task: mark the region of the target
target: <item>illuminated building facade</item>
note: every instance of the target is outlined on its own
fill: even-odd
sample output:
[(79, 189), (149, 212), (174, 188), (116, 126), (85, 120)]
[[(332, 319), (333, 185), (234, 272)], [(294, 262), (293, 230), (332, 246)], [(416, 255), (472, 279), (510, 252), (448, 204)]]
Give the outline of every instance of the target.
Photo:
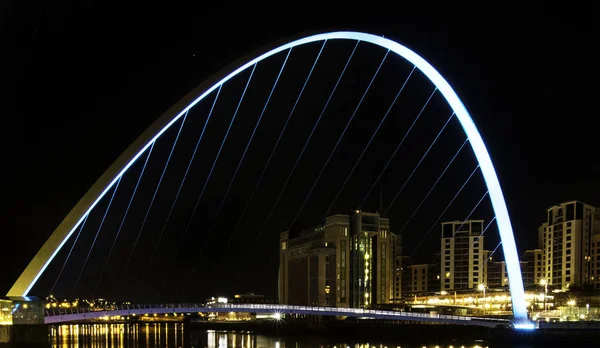
[(420, 293), (429, 292), (436, 292), (440, 291), (440, 274), (439, 265), (435, 264), (413, 264), (413, 265), (404, 265), (403, 279), (402, 283), (403, 285), (402, 292), (403, 296), (409, 296)]
[(443, 222), (441, 225), (442, 229), (440, 264), (441, 269), (440, 284), (441, 290), (449, 290), (477, 288), (478, 284), (485, 284), (487, 281), (487, 267), (486, 263), (488, 253), (484, 249), (483, 220), (468, 220), (462, 221)]
[(403, 294), (402, 293), (402, 242), (401, 235), (398, 235), (391, 233), (391, 243), (394, 266), (393, 267), (391, 297), (392, 301), (396, 302), (400, 300)]
[[(501, 261), (493, 262), (489, 261), (487, 265), (487, 279), (486, 286), (489, 288), (495, 289), (503, 287), (508, 287), (508, 274), (505, 261)], [(520, 268), (523, 270), (523, 267)]]
[(367, 307), (375, 303), (389, 303), (396, 293), (400, 282), (396, 274), (396, 253), (401, 251), (400, 238), (390, 233), (389, 219), (381, 218), (379, 214), (356, 211), (349, 215), (333, 215), (326, 218), (326, 223), (300, 233), (299, 237), (291, 238), (288, 230), (280, 235), (279, 302), (283, 304), (349, 307)]
[(6, 298), (0, 298), (0, 325), (44, 325), (44, 304), (41, 299), (34, 297), (10, 297)]
[(560, 289), (566, 290), (573, 286), (579, 287), (586, 286), (592, 286), (596, 289), (600, 289), (598, 278), (600, 276), (598, 264), (600, 260), (598, 257), (600, 225), (598, 221), (600, 217), (596, 212), (597, 208), (578, 201), (570, 201), (553, 206), (547, 209), (547, 220), (538, 228), (538, 239), (541, 244), (540, 246), (543, 251), (542, 262), (545, 268), (544, 277), (548, 284)]
[(545, 274), (543, 262), (543, 255), (544, 253), (542, 249), (534, 249), (530, 250), (526, 250), (524, 254), (521, 259), (522, 267), (521, 266), (522, 272), (523, 282), (525, 287), (533, 287), (539, 285)]
[(598, 218), (600, 218), (600, 208), (597, 208), (598, 214), (596, 214), (595, 229), (596, 233), (592, 234), (591, 239), (591, 249), (592, 247), (591, 256), (590, 277), (589, 281), (594, 290), (599, 291), (600, 289), (600, 229), (599, 225)]

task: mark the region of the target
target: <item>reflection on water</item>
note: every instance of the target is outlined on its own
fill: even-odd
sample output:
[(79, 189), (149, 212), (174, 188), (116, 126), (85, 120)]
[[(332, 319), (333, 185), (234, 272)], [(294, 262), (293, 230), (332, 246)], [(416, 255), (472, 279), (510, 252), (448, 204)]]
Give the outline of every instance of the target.
[(84, 347), (88, 348), (99, 347), (175, 347), (188, 347), (185, 342), (183, 335), (183, 324), (178, 323), (170, 324), (147, 323), (145, 324), (93, 324), (71, 325), (52, 326), (50, 330), (50, 341), (52, 347)]
[(302, 348), (306, 347), (317, 348), (449, 348), (485, 348), (486, 344), (480, 342), (470, 344), (450, 342), (446, 344), (403, 344), (397, 341), (379, 342), (374, 341), (354, 342), (344, 342), (338, 339), (334, 340), (329, 340), (325, 338), (300, 336), (296, 337), (275, 337), (241, 331), (222, 331), (191, 329), (187, 328), (184, 332), (184, 324), (178, 323), (149, 323), (145, 324), (89, 324), (52, 326), (50, 332), (51, 347), (83, 347), (88, 348), (121, 347), (176, 348), (180, 347), (207, 348)]

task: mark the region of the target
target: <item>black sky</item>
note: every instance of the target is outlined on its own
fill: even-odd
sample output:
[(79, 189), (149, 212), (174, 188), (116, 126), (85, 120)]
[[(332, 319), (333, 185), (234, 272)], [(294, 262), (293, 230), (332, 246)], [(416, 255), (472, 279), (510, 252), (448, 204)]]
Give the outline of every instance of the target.
[[(274, 40), (317, 30), (351, 29), (383, 35), (400, 42), (422, 55), (451, 83), (471, 113), (489, 149), (503, 187), (520, 251), (535, 246), (537, 227), (543, 220), (545, 207), (571, 198), (600, 205), (598, 118), (598, 36), (597, 7), (572, 8), (512, 7), (462, 12), (427, 7), (417, 4), (404, 6), (398, 15), (376, 16), (345, 13), (327, 14), (273, 13), (255, 10), (228, 16), (228, 8), (213, 9), (164, 7), (148, 9), (113, 7), (96, 2), (83, 2), (77, 6), (57, 1), (48, 4), (3, 3), (0, 13), (2, 77), (1, 115), (4, 123), (2, 140), (4, 184), (2, 199), (2, 272), (0, 293), (5, 293), (47, 237), (90, 186), (127, 146), (170, 106), (213, 73), (246, 54)], [(267, 269), (270, 275), (253, 288), (235, 288), (275, 294), (271, 246), (277, 244), (277, 234), (295, 214), (280, 212), (273, 219), (283, 223), (271, 226), (269, 242), (255, 253), (266, 256), (244, 269), (241, 280)], [(221, 268), (209, 265), (227, 262), (209, 255), (203, 262), (208, 283), (194, 283), (202, 297), (208, 292), (227, 291), (232, 287), (209, 285)], [(232, 220), (246, 202), (236, 197), (252, 192), (252, 183), (234, 193), (234, 203), (224, 210), (224, 220)], [(301, 219), (302, 228), (318, 222), (322, 210), (314, 209)], [(244, 143), (254, 122), (240, 123), (240, 143)], [(291, 136), (289, 150), (297, 155), (304, 138)], [(219, 180), (209, 197), (215, 197), (226, 188), (228, 180)], [(273, 202), (279, 189), (267, 190), (265, 201)], [(311, 126), (297, 124), (294, 133), (306, 134)], [(45, 280), (38, 291), (48, 291), (55, 278)], [(463, 204), (472, 206), (484, 191), (479, 191)], [(355, 82), (359, 89), (365, 87), (369, 72)], [(445, 115), (429, 127), (435, 131), (443, 124)], [(422, 98), (430, 92), (425, 84), (415, 98)], [(264, 98), (267, 88), (259, 88), (254, 98)], [(225, 165), (231, 172), (237, 162), (227, 159)], [(334, 51), (342, 57), (348, 53), (348, 46)], [(232, 253), (242, 254), (245, 238)], [(355, 163), (340, 158), (337, 163), (350, 167)], [(316, 152), (321, 164), (329, 151)], [(209, 209), (216, 213), (219, 200), (215, 198)], [(296, 156), (280, 162), (291, 167)], [(233, 98), (227, 103), (230, 115), (235, 106)], [(308, 185), (297, 189), (302, 200)], [(220, 138), (215, 137), (208, 146), (218, 146)], [(167, 192), (176, 191), (177, 183), (168, 185)], [(333, 144), (331, 139), (320, 144), (329, 149)], [(194, 192), (198, 193), (202, 181), (196, 181)], [(115, 251), (125, 256), (127, 246)], [(270, 203), (266, 203), (261, 216), (266, 215)], [(203, 121), (199, 118), (192, 128), (197, 129)], [(420, 198), (405, 208), (411, 211)], [(269, 69), (265, 82), (275, 75)], [(267, 180), (284, 180), (285, 174)], [(213, 250), (220, 240), (214, 240), (209, 249)], [(304, 112), (316, 117), (315, 109)], [(470, 172), (465, 168), (456, 179)], [(307, 70), (298, 70), (298, 80)], [(282, 120), (271, 127), (279, 130)], [(404, 77), (409, 70), (398, 70)], [(331, 191), (324, 200), (331, 201)], [(438, 210), (428, 220), (437, 218)], [(363, 149), (358, 145), (351, 153)], [(188, 246), (199, 241), (191, 239)]]

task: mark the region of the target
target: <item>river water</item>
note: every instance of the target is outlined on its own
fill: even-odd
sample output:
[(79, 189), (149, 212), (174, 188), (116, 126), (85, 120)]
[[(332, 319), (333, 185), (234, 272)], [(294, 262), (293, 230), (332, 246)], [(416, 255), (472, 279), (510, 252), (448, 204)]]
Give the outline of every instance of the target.
[(379, 342), (375, 340), (353, 342), (336, 339), (290, 335), (285, 337), (270, 336), (242, 331), (224, 331), (204, 330), (187, 327), (183, 324), (172, 323), (166, 324), (151, 323), (143, 324), (91, 324), (54, 326), (50, 328), (50, 347), (74, 347), (87, 348), (122, 347), (135, 348), (139, 347), (154, 348), (176, 348), (180, 347), (199, 348), (300, 348), (308, 347), (329, 348), (445, 348), (480, 348), (488, 346), (485, 342), (428, 342), (425, 336), (420, 344), (404, 344), (400, 341), (393, 341)]

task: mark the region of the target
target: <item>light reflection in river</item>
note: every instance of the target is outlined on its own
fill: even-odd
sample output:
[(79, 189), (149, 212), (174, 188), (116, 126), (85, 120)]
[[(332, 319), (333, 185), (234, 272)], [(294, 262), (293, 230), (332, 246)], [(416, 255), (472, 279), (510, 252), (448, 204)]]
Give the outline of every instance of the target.
[(334, 340), (317, 337), (296, 336), (292, 337), (279, 337), (269, 336), (242, 331), (222, 331), (191, 329), (184, 330), (184, 324), (178, 323), (140, 323), (138, 324), (91, 324), (54, 326), (50, 328), (50, 337), (51, 347), (62, 348), (80, 347), (85, 348), (102, 348), (106, 347), (117, 348), (125, 347), (132, 348), (155, 348), (159, 347), (170, 348), (188, 347), (193, 348), (307, 348), (447, 348), (485, 348), (487, 344), (480, 342), (467, 344), (454, 342), (446, 344), (406, 344), (390, 341), (384, 343), (378, 342), (344, 342), (338, 339)]

